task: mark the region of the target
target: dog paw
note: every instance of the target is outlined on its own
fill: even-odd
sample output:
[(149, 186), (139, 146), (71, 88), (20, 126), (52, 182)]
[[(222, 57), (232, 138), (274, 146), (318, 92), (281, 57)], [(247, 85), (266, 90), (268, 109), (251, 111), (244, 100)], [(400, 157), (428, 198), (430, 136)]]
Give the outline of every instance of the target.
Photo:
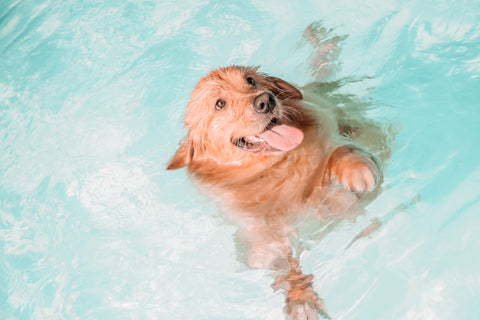
[(350, 161), (348, 165), (340, 172), (338, 178), (340, 183), (348, 190), (356, 192), (368, 191), (372, 191), (376, 185), (376, 181), (377, 171), (373, 162), (366, 158), (362, 159), (358, 159)]
[(289, 320), (318, 320), (319, 318), (319, 311), (315, 306), (308, 303), (304, 303), (303, 305), (297, 305), (293, 307), (292, 308), (291, 312), (287, 315), (286, 319)]
[(370, 156), (368, 156), (354, 150), (353, 151), (341, 148), (344, 150), (336, 151), (339, 154), (333, 154), (332, 157), (335, 160), (330, 165), (330, 180), (338, 182), (347, 190), (355, 192), (372, 191), (375, 187), (377, 183), (379, 172), (377, 166)]
[(324, 315), (327, 319), (329, 318), (325, 311), (325, 308), (323, 302), (316, 294), (311, 288), (306, 288), (302, 290), (302, 294), (292, 300), (288, 301), (286, 308), (287, 320), (318, 320), (320, 314)]

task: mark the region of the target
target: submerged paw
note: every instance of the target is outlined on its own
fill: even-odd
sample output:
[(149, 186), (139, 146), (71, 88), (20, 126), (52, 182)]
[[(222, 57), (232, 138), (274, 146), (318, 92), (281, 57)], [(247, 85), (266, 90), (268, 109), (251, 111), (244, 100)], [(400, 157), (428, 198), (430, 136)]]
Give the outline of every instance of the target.
[(311, 287), (307, 287), (302, 289), (297, 288), (292, 290), (291, 288), (288, 293), (289, 299), (287, 299), (287, 305), (285, 309), (287, 316), (287, 320), (318, 320), (321, 314), (322, 318), (331, 319), (326, 312), (324, 304), (322, 300), (316, 294)]

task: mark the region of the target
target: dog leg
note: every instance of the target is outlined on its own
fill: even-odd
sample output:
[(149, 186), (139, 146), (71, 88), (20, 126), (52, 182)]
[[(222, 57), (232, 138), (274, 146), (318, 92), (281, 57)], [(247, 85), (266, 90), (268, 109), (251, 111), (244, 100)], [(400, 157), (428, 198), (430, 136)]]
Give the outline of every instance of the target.
[(314, 320), (319, 319), (319, 314), (323, 315), (326, 319), (330, 319), (325, 310), (323, 302), (314, 291), (312, 285), (313, 275), (307, 275), (303, 274), (300, 268), (298, 259), (293, 258), (292, 240), (286, 230), (277, 226), (274, 231), (262, 224), (253, 224), (248, 227), (239, 230), (237, 234), (241, 240), (245, 241), (248, 246), (247, 259), (247, 264), (253, 268), (268, 269), (273, 271), (274, 282), (272, 286), (275, 290), (284, 289), (286, 297), (286, 305), (284, 309), (287, 316), (287, 320)]
[(326, 312), (326, 310), (323, 302), (314, 291), (312, 285), (313, 275), (304, 275), (300, 269), (298, 260), (290, 256), (288, 259), (289, 270), (285, 271), (277, 270), (274, 283), (272, 286), (275, 289), (284, 289), (286, 292), (286, 305), (284, 309), (287, 316), (287, 320), (315, 320), (319, 319), (319, 314), (323, 315), (326, 319), (331, 319)]
[(310, 69), (316, 80), (324, 82), (339, 66), (334, 62), (341, 50), (341, 42), (346, 39), (346, 36), (339, 36), (335, 35), (332, 29), (326, 29), (321, 22), (314, 22), (306, 28), (303, 35), (303, 39), (313, 47), (314, 49), (310, 57)]
[(357, 192), (368, 191), (372, 191), (378, 183), (379, 177), (379, 169), (376, 161), (373, 156), (353, 146), (342, 146), (335, 149), (331, 155), (327, 165), (326, 178), (329, 182), (336, 182), (341, 184), (346, 190)]

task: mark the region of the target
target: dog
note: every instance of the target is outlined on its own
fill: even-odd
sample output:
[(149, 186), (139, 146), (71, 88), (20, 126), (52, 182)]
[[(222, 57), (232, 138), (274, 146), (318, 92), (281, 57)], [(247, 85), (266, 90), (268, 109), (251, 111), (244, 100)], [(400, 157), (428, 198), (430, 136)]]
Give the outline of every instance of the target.
[(247, 246), (246, 263), (253, 268), (261, 268), (273, 270), (274, 279), (273, 288), (285, 290), (286, 300), (285, 312), (288, 319), (317, 319), (320, 314), (329, 318), (322, 301), (314, 291), (312, 285), (313, 276), (302, 274), (298, 258), (294, 255), (292, 243), (297, 237), (296, 227), (313, 215), (321, 219), (341, 216), (358, 209), (363, 200), (374, 194), (382, 180), (382, 170), (378, 159), (354, 142), (353, 136), (362, 137), (361, 127), (348, 124), (348, 117), (343, 110), (335, 112), (335, 107), (319, 96), (318, 89), (323, 85), (308, 86), (301, 90), (284, 80), (258, 72), (258, 67), (247, 67), (234, 65), (214, 70), (200, 80), (193, 91), (184, 119), (188, 134), (168, 165), (168, 171), (186, 167), (196, 185), (209, 196), (217, 200), (228, 218), (238, 226), (238, 238)]

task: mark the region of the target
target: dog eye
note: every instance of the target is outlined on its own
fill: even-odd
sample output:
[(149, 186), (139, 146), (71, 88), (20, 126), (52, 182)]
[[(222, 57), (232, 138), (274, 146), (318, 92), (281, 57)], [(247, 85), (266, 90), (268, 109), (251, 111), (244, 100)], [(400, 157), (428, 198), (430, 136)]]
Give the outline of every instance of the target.
[(247, 83), (253, 86), (256, 86), (256, 83), (252, 77), (249, 77), (245, 80), (247, 80)]
[(224, 108), (226, 104), (226, 102), (222, 99), (218, 99), (220, 100), (217, 100), (215, 108), (217, 109), (215, 110), (220, 110)]

